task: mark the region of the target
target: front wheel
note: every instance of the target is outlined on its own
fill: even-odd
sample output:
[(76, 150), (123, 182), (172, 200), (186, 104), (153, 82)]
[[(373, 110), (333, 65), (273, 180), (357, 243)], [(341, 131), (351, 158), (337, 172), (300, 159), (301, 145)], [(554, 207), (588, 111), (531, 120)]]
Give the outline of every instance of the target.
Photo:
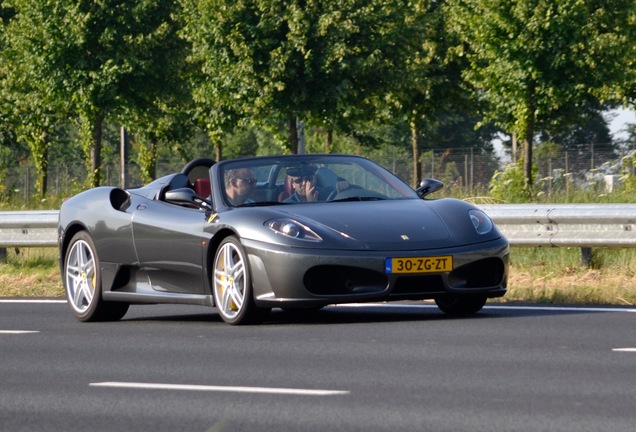
[(461, 315), (471, 315), (481, 310), (487, 301), (487, 297), (482, 296), (456, 295), (450, 294), (446, 294), (446, 295), (436, 298), (435, 301), (439, 309), (447, 314), (456, 316)]
[(81, 230), (72, 238), (66, 253), (64, 263), (63, 279), (67, 300), (72, 313), (79, 321), (115, 321), (121, 319), (127, 311), (129, 306), (127, 303), (111, 302), (105, 302), (101, 295), (101, 282), (99, 261), (93, 240), (87, 232)]
[(235, 237), (228, 237), (222, 241), (215, 255), (214, 262), (213, 289), (214, 301), (222, 319), (227, 323), (237, 325), (261, 322), (270, 309), (260, 309), (256, 307), (253, 299), (251, 277), (247, 257), (241, 244)]

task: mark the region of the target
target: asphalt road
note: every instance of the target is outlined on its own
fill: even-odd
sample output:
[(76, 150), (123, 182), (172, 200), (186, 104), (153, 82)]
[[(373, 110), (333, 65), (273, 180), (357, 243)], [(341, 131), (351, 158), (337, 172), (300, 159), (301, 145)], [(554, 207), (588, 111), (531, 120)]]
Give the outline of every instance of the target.
[(404, 304), (328, 307), (310, 316), (297, 316), (275, 311), (268, 322), (260, 326), (234, 327), (224, 324), (213, 309), (190, 306), (133, 306), (121, 322), (92, 324), (76, 322), (63, 303), (9, 302), (0, 299), (0, 431), (394, 431), (577, 431), (636, 431), (636, 309), (486, 307), (477, 317), (452, 319), (444, 316), (433, 306)]

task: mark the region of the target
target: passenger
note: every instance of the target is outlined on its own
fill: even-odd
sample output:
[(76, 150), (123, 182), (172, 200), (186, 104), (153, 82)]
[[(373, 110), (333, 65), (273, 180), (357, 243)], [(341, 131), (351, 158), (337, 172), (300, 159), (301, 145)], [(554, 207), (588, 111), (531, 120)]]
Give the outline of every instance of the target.
[(224, 180), (227, 198), (230, 204), (234, 206), (256, 202), (249, 196), (254, 192), (257, 181), (251, 168), (238, 168), (236, 169), (229, 169), (224, 174)]
[(291, 183), (293, 193), (282, 202), (289, 203), (293, 203), (314, 202), (318, 200), (319, 195), (319, 191), (316, 187), (315, 175), (316, 169), (310, 166), (301, 166), (287, 169), (287, 174)]

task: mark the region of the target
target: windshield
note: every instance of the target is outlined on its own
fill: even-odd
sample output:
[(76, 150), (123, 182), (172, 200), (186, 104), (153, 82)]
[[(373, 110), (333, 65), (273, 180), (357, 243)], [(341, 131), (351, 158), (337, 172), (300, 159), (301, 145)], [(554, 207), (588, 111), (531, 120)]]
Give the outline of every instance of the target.
[(377, 164), (363, 157), (332, 155), (289, 155), (291, 156), (251, 158), (220, 162), (216, 168), (219, 184), (223, 185), (225, 203), (230, 206), (253, 206), (315, 203), (320, 202), (329, 202), (418, 198), (414, 190), (396, 176)]

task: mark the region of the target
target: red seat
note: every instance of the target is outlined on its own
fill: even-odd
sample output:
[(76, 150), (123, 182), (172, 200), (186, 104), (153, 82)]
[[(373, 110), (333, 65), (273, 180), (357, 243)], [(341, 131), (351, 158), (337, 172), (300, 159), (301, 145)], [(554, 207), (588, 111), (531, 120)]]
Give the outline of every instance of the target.
[(286, 176), (283, 187), (283, 190), (279, 193), (278, 200), (279, 202), (283, 202), (286, 199), (292, 195), (293, 190), (291, 182), (291, 178), (290, 176)]
[(209, 179), (205, 178), (199, 178), (195, 180), (193, 188), (196, 194), (202, 197), (207, 198), (211, 197), (211, 184)]

